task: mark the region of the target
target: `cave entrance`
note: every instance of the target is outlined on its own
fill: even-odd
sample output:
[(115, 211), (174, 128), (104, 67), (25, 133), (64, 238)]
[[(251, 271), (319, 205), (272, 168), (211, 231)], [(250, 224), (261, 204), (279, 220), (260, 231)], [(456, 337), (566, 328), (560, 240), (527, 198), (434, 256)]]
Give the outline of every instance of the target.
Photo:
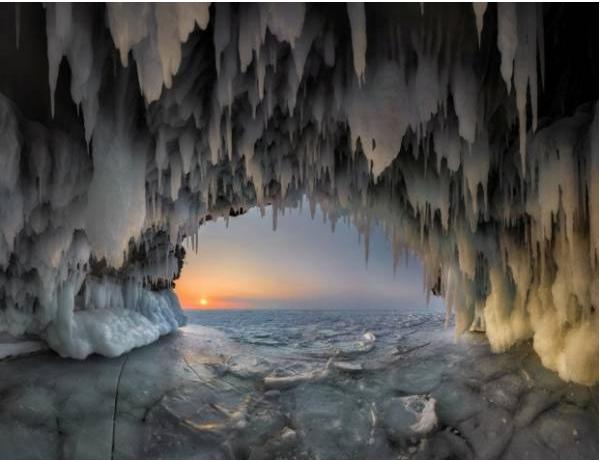
[[(216, 360), (219, 371), (214, 384), (219, 390), (231, 386), (248, 386), (248, 382), (258, 378), (258, 386), (269, 395), (294, 389), (306, 389), (315, 399), (306, 406), (310, 413), (330, 402), (334, 413), (342, 411), (345, 401), (340, 394), (349, 376), (361, 383), (367, 369), (379, 367), (386, 372), (376, 374), (373, 383), (354, 394), (358, 400), (367, 402), (365, 393), (387, 394), (385, 373), (395, 373), (399, 362), (417, 365), (425, 353), (430, 358), (453, 343), (453, 328), (445, 328), (445, 312), (441, 298), (429, 295), (423, 288), (423, 267), (417, 256), (407, 253), (396, 265), (392, 245), (380, 226), (373, 222), (368, 233), (360, 232), (355, 224), (340, 218), (334, 227), (319, 205), (314, 214), (306, 203), (274, 216), (273, 206), (250, 209), (233, 217), (210, 219), (200, 226), (196, 244), (188, 246), (180, 276), (175, 282), (175, 290), (187, 318), (187, 324), (175, 338), (186, 345), (185, 350), (199, 350)], [(428, 379), (438, 379), (439, 365), (437, 360), (432, 371), (419, 370)], [(420, 406), (431, 405), (429, 398), (420, 396)], [(359, 409), (349, 408), (350, 417), (355, 418)], [(280, 403), (283, 408), (291, 401), (285, 396)]]
[(290, 209), (277, 218), (277, 229), (272, 225), (273, 207), (253, 208), (238, 216), (208, 221), (199, 227), (198, 248), (188, 248), (180, 278), (176, 280), (175, 290), (185, 310), (256, 309), (399, 309), (412, 310), (428, 308), (442, 309), (442, 300), (438, 298), (429, 299), (423, 287), (423, 269), (417, 257), (408, 253), (395, 267), (390, 243), (378, 224), (373, 224), (368, 238), (364, 238), (350, 222), (341, 220), (334, 226), (328, 222), (319, 208), (313, 217), (306, 203), (297, 209)]

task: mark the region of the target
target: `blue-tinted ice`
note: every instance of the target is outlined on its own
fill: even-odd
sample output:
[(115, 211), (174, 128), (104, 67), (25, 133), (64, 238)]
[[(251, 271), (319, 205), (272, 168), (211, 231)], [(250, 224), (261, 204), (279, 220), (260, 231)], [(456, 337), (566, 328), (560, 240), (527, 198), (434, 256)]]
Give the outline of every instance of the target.
[(504, 354), (492, 354), (484, 337), (468, 336), (455, 343), (452, 329), (445, 329), (443, 314), (428, 312), (259, 311), (255, 312), (191, 313), (188, 327), (151, 345), (112, 360), (95, 356), (83, 361), (61, 359), (49, 352), (0, 362), (0, 455), (4, 458), (264, 458), (598, 458), (598, 389), (563, 383), (555, 374), (543, 368), (527, 343)]

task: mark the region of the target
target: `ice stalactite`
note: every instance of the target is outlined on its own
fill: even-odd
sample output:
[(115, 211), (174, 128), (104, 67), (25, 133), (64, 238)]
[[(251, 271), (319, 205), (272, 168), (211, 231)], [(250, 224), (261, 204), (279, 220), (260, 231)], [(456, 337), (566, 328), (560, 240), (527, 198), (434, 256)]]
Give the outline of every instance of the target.
[(358, 2), (356, 3), (348, 3), (347, 8), (351, 29), (352, 44), (354, 69), (359, 83), (363, 82), (365, 78), (366, 66), (366, 61), (367, 39), (365, 21), (365, 11), (363, 3)]
[(160, 98), (163, 87), (169, 88), (181, 62), (181, 44), (186, 41), (195, 26), (205, 29), (209, 21), (209, 3), (137, 4), (116, 4), (107, 4), (108, 25), (123, 66), (127, 66), (129, 60), (128, 55), (131, 50), (136, 63), (141, 91), (149, 103)]
[(514, 62), (518, 46), (518, 22), (516, 9), (517, 5), (513, 3), (504, 3), (497, 6), (498, 27), (497, 44), (501, 57), (501, 74), (506, 85), (507, 93), (511, 92), (512, 84), (512, 77), (514, 69)]
[(170, 290), (181, 269), (184, 243), (196, 246), (198, 225), (208, 219), (233, 216), (253, 206), (272, 207), (273, 224), (286, 208), (298, 206), (305, 194), (313, 214), (318, 205), (333, 225), (341, 218), (352, 222), (368, 242), (371, 225), (379, 222), (391, 239), (395, 261), (413, 251), (424, 264), (424, 288), (444, 298), (458, 335), (467, 330), (485, 331), (495, 352), (529, 339), (545, 365), (569, 380), (588, 384), (598, 381), (598, 117), (596, 89), (581, 97), (546, 88), (576, 77), (555, 62), (564, 50), (546, 58), (544, 14), (555, 14), (552, 6), (521, 4), (429, 5), (421, 10), (414, 5), (214, 4), (114, 4), (95, 6), (76, 4), (45, 7), (50, 98), (61, 93), (63, 57), (71, 71), (68, 91), (81, 112), (82, 136), (60, 115), (49, 128), (25, 120), (6, 98), (0, 105), (1, 134), (0, 209), (0, 330), (41, 334), (61, 354), (82, 358), (93, 351), (113, 356), (153, 340), (183, 323)]
[(474, 2), (472, 6), (473, 6), (474, 14), (476, 18), (476, 26), (478, 37), (478, 44), (480, 45), (481, 41), (481, 37), (483, 26), (483, 20), (487, 7), (487, 2)]
[(97, 258), (103, 258), (112, 266), (118, 268), (124, 263), (124, 251), (130, 239), (140, 239), (146, 216), (146, 156), (149, 147), (147, 138), (136, 139), (127, 92), (127, 87), (124, 81), (119, 83), (118, 94), (112, 111), (101, 114), (97, 129), (94, 134), (93, 145), (93, 156), (94, 168), (87, 196), (85, 231)]
[(108, 54), (108, 45), (104, 43), (94, 34), (95, 26), (90, 9), (76, 4), (63, 3), (46, 5), (49, 75), (49, 82), (52, 114), (54, 115), (55, 105), (55, 95), (60, 65), (64, 56), (69, 63), (71, 71), (71, 93), (74, 103), (82, 108), (85, 127), (85, 137), (89, 144), (95, 127), (99, 104), (98, 98), (102, 76), (102, 66)]
[[(146, 242), (148, 258), (143, 262), (133, 262), (132, 250), (127, 250), (130, 235), (145, 242), (140, 230), (145, 218), (145, 155), (139, 143), (125, 143), (129, 133), (114, 133), (108, 118), (103, 115), (95, 136), (94, 159), (90, 158), (85, 147), (75, 143), (62, 133), (48, 131), (37, 124), (24, 121), (6, 99), (1, 99), (3, 169), (2, 190), (2, 272), (1, 276), (3, 308), (0, 312), (0, 325), (12, 334), (37, 333), (55, 350), (65, 356), (83, 358), (94, 352), (114, 357), (136, 346), (151, 342), (184, 323), (177, 300), (170, 291), (152, 291), (149, 287), (174, 279), (179, 270), (174, 252), (167, 243), (158, 256), (151, 248), (159, 242), (155, 236)], [(29, 175), (20, 174), (19, 169), (25, 167)], [(128, 261), (124, 265), (124, 245)], [(113, 191), (113, 196), (101, 192)]]

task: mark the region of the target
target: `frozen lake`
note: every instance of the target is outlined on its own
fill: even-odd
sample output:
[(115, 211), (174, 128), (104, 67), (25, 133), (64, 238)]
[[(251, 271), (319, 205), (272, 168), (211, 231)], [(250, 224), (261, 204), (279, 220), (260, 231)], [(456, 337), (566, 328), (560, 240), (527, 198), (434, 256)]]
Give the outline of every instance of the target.
[(598, 458), (598, 389), (565, 383), (543, 367), (527, 343), (504, 354), (492, 354), (486, 341), (480, 335), (468, 335), (455, 342), (452, 329), (444, 329), (444, 317), (438, 313), (302, 311), (202, 312), (189, 314), (189, 325), (151, 345), (112, 360), (95, 356), (83, 361), (62, 359), (49, 351), (0, 362), (0, 457), (5, 458), (387, 458), (399, 459), (450, 458)]

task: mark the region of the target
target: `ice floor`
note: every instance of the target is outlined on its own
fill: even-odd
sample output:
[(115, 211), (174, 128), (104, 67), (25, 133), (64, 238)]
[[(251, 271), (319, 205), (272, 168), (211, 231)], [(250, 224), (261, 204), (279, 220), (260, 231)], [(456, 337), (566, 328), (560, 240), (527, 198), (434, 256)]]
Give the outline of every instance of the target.
[(192, 325), (155, 343), (113, 360), (94, 356), (82, 361), (63, 359), (49, 352), (0, 362), (0, 458), (392, 458), (397, 459), (456, 458), (599, 458), (598, 387), (590, 388), (565, 383), (544, 368), (527, 344), (499, 356), (491, 353), (483, 337), (469, 336), (455, 343), (451, 332), (435, 321), (407, 328), (407, 333), (394, 352), (377, 361), (350, 364), (334, 359), (319, 372), (274, 378), (245, 348), (215, 330)]

